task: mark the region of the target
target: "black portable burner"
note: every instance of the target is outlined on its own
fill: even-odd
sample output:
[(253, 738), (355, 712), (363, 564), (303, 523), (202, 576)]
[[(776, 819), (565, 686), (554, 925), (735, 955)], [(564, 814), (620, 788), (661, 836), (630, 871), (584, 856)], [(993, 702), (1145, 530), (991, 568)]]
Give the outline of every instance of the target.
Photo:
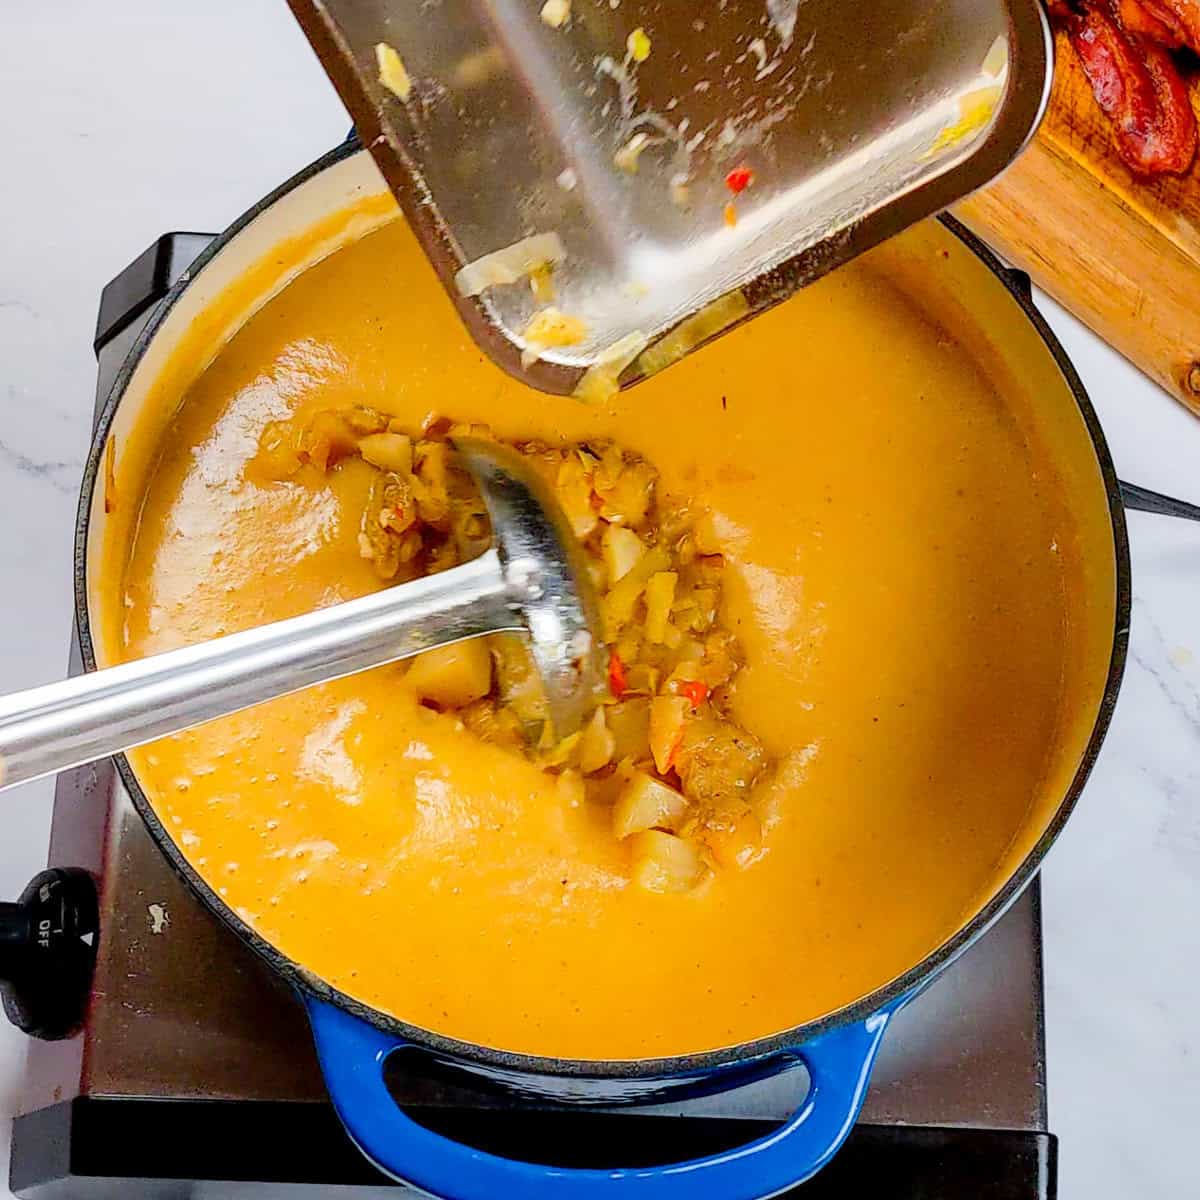
[[(34, 1035), (12, 1143), (10, 1187), (27, 1200), (289, 1195), (394, 1196), (406, 1192), (371, 1166), (348, 1140), (326, 1098), (301, 1005), (252, 953), (198, 904), (151, 841), (109, 763), (62, 775), (55, 796), (50, 851), (51, 866), (84, 870), (40, 876), (15, 905), (0, 905), (0, 974), (9, 1016)], [(1036, 881), (1000, 922), (895, 1018), (884, 1044), (859, 1124), (829, 1168), (788, 1195), (816, 1200), (878, 1197), (897, 1200), (1050, 1200), (1055, 1195), (1056, 1139), (1047, 1131), (1040, 912)], [(392, 1092), (414, 1117), (465, 1142), (514, 1157), (587, 1166), (635, 1165), (696, 1157), (760, 1137), (792, 1112), (802, 1098), (793, 1072), (716, 1096), (649, 1108), (579, 1111), (471, 1089), (417, 1052), (406, 1052), (390, 1071)], [(158, 301), (209, 240), (209, 235), (178, 233), (162, 237), (104, 289), (97, 328), (98, 398), (105, 397), (124, 357)]]

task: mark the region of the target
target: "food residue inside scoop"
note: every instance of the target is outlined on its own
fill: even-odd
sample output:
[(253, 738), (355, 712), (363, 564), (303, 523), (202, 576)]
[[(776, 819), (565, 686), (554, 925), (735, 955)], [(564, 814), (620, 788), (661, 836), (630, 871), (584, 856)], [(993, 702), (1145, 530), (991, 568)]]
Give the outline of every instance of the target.
[(644, 63), (648, 58), (651, 51), (651, 40), (640, 25), (629, 34), (626, 42), (628, 55), (635, 63)]
[(754, 182), (755, 174), (753, 169), (745, 165), (739, 165), (730, 170), (725, 177), (725, 186), (733, 195), (738, 195)]
[(573, 394), (577, 398), (589, 403), (601, 403), (615, 396), (619, 390), (619, 377), (622, 371), (638, 356), (648, 343), (648, 336), (642, 330), (634, 330), (617, 341), (599, 354), (596, 361), (581, 378)]
[(548, 262), (541, 264), (529, 272), (530, 289), (535, 301), (540, 305), (548, 305), (554, 302), (556, 293), (553, 275), (553, 265)]
[(456, 64), (451, 75), (451, 80), (457, 87), (468, 89), (483, 86), (508, 69), (508, 62), (504, 51), (497, 45), (491, 45), (465, 56)]
[(512, 284), (548, 264), (558, 264), (566, 258), (566, 252), (560, 237), (555, 231), (530, 236), (499, 250), (486, 254), (462, 267), (455, 275), (455, 283), (460, 295), (465, 297), (477, 295), (489, 287)]
[(982, 73), (993, 78), (997, 78), (1004, 74), (1007, 69), (1008, 61), (1008, 42), (1006, 37), (1001, 35), (996, 37), (987, 54), (982, 65)]
[(685, 320), (658, 342), (641, 353), (638, 359), (638, 366), (643, 376), (649, 377), (680, 360), (698, 346), (750, 314), (750, 304), (741, 290), (736, 290), (710, 303)]
[(643, 150), (650, 144), (651, 140), (649, 136), (642, 132), (637, 132), (614, 154), (614, 164), (621, 170), (628, 174), (635, 174), (638, 170), (638, 160)]
[(785, 49), (791, 44), (797, 20), (800, 0), (766, 0), (767, 13), (771, 25), (779, 39), (781, 48)]
[(925, 156), (932, 157), (947, 149), (952, 148), (974, 135), (989, 124), (1002, 95), (1002, 87), (997, 84), (991, 84), (965, 94), (958, 99), (959, 115), (957, 120), (940, 131)]
[(527, 367), (549, 348), (575, 345), (582, 341), (587, 333), (586, 323), (579, 318), (562, 312), (552, 305), (533, 314), (524, 331), (526, 346), (522, 353), (522, 365)]
[(571, 13), (571, 0), (545, 0), (540, 12), (540, 17), (543, 23), (553, 28), (561, 28), (569, 18)]
[(407, 102), (411, 94), (412, 86), (409, 74), (398, 52), (388, 44), (382, 42), (375, 45), (375, 51), (379, 81), (389, 91), (403, 102)]

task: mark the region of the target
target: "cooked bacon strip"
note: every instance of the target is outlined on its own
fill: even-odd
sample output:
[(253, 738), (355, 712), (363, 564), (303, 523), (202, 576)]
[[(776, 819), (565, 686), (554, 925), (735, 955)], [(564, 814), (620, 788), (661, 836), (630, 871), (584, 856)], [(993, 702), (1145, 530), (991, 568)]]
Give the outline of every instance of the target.
[(1161, 0), (1114, 0), (1113, 10), (1121, 25), (1127, 32), (1139, 35), (1170, 49), (1177, 49), (1184, 44), (1185, 30), (1175, 14), (1164, 6)]
[(1127, 34), (1107, 11), (1090, 6), (1071, 20), (1069, 28), (1071, 42), (1079, 57), (1100, 107), (1114, 125), (1116, 149), (1128, 166), (1138, 174), (1183, 173), (1189, 168), (1196, 154), (1196, 122), (1182, 78), (1167, 52), (1153, 43)]
[(1197, 122), (1186, 84), (1175, 62), (1163, 47), (1144, 41), (1139, 48), (1144, 55), (1159, 105), (1160, 116), (1154, 128), (1148, 132), (1143, 151), (1146, 161), (1153, 164), (1153, 170), (1181, 175), (1191, 167), (1197, 152)]
[(1143, 5), (1165, 23), (1180, 30), (1183, 42), (1195, 51), (1200, 52), (1200, 0), (1142, 0)]
[(1107, 14), (1095, 8), (1089, 8), (1073, 17), (1069, 29), (1071, 43), (1079, 58), (1099, 106), (1121, 133), (1152, 119), (1156, 104), (1153, 83), (1142, 59), (1137, 54), (1132, 42)]

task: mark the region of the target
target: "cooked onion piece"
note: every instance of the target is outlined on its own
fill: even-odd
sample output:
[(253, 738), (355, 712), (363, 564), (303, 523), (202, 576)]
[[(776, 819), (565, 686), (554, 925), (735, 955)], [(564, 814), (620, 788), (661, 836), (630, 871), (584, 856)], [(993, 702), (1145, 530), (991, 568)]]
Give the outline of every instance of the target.
[(648, 377), (675, 363), (702, 343), (722, 332), (749, 314), (750, 305), (742, 291), (736, 290), (717, 299), (687, 318), (661, 340), (641, 353), (637, 362), (643, 375)]
[(462, 267), (455, 275), (455, 284), (461, 296), (476, 296), (489, 287), (515, 283), (547, 264), (558, 264), (566, 258), (566, 251), (559, 235), (554, 231), (532, 235), (501, 249), (482, 256)]
[(621, 373), (641, 352), (648, 343), (648, 337), (640, 330), (635, 330), (621, 338), (599, 354), (596, 361), (585, 373), (577, 385), (574, 394), (578, 398), (591, 403), (600, 403), (612, 398), (619, 390), (618, 380)]

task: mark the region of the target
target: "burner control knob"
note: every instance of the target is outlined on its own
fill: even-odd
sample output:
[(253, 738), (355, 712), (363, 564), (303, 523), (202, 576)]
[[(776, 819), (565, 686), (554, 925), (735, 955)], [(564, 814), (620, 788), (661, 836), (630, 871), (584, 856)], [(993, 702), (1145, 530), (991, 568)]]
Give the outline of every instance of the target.
[(71, 868), (52, 868), (35, 876), (16, 903), (0, 903), (0, 988), (5, 1012), (12, 1023), (30, 1035), (49, 1040), (66, 1037), (81, 1024), (90, 990), (98, 932), (98, 905), (95, 884), (87, 871)]

